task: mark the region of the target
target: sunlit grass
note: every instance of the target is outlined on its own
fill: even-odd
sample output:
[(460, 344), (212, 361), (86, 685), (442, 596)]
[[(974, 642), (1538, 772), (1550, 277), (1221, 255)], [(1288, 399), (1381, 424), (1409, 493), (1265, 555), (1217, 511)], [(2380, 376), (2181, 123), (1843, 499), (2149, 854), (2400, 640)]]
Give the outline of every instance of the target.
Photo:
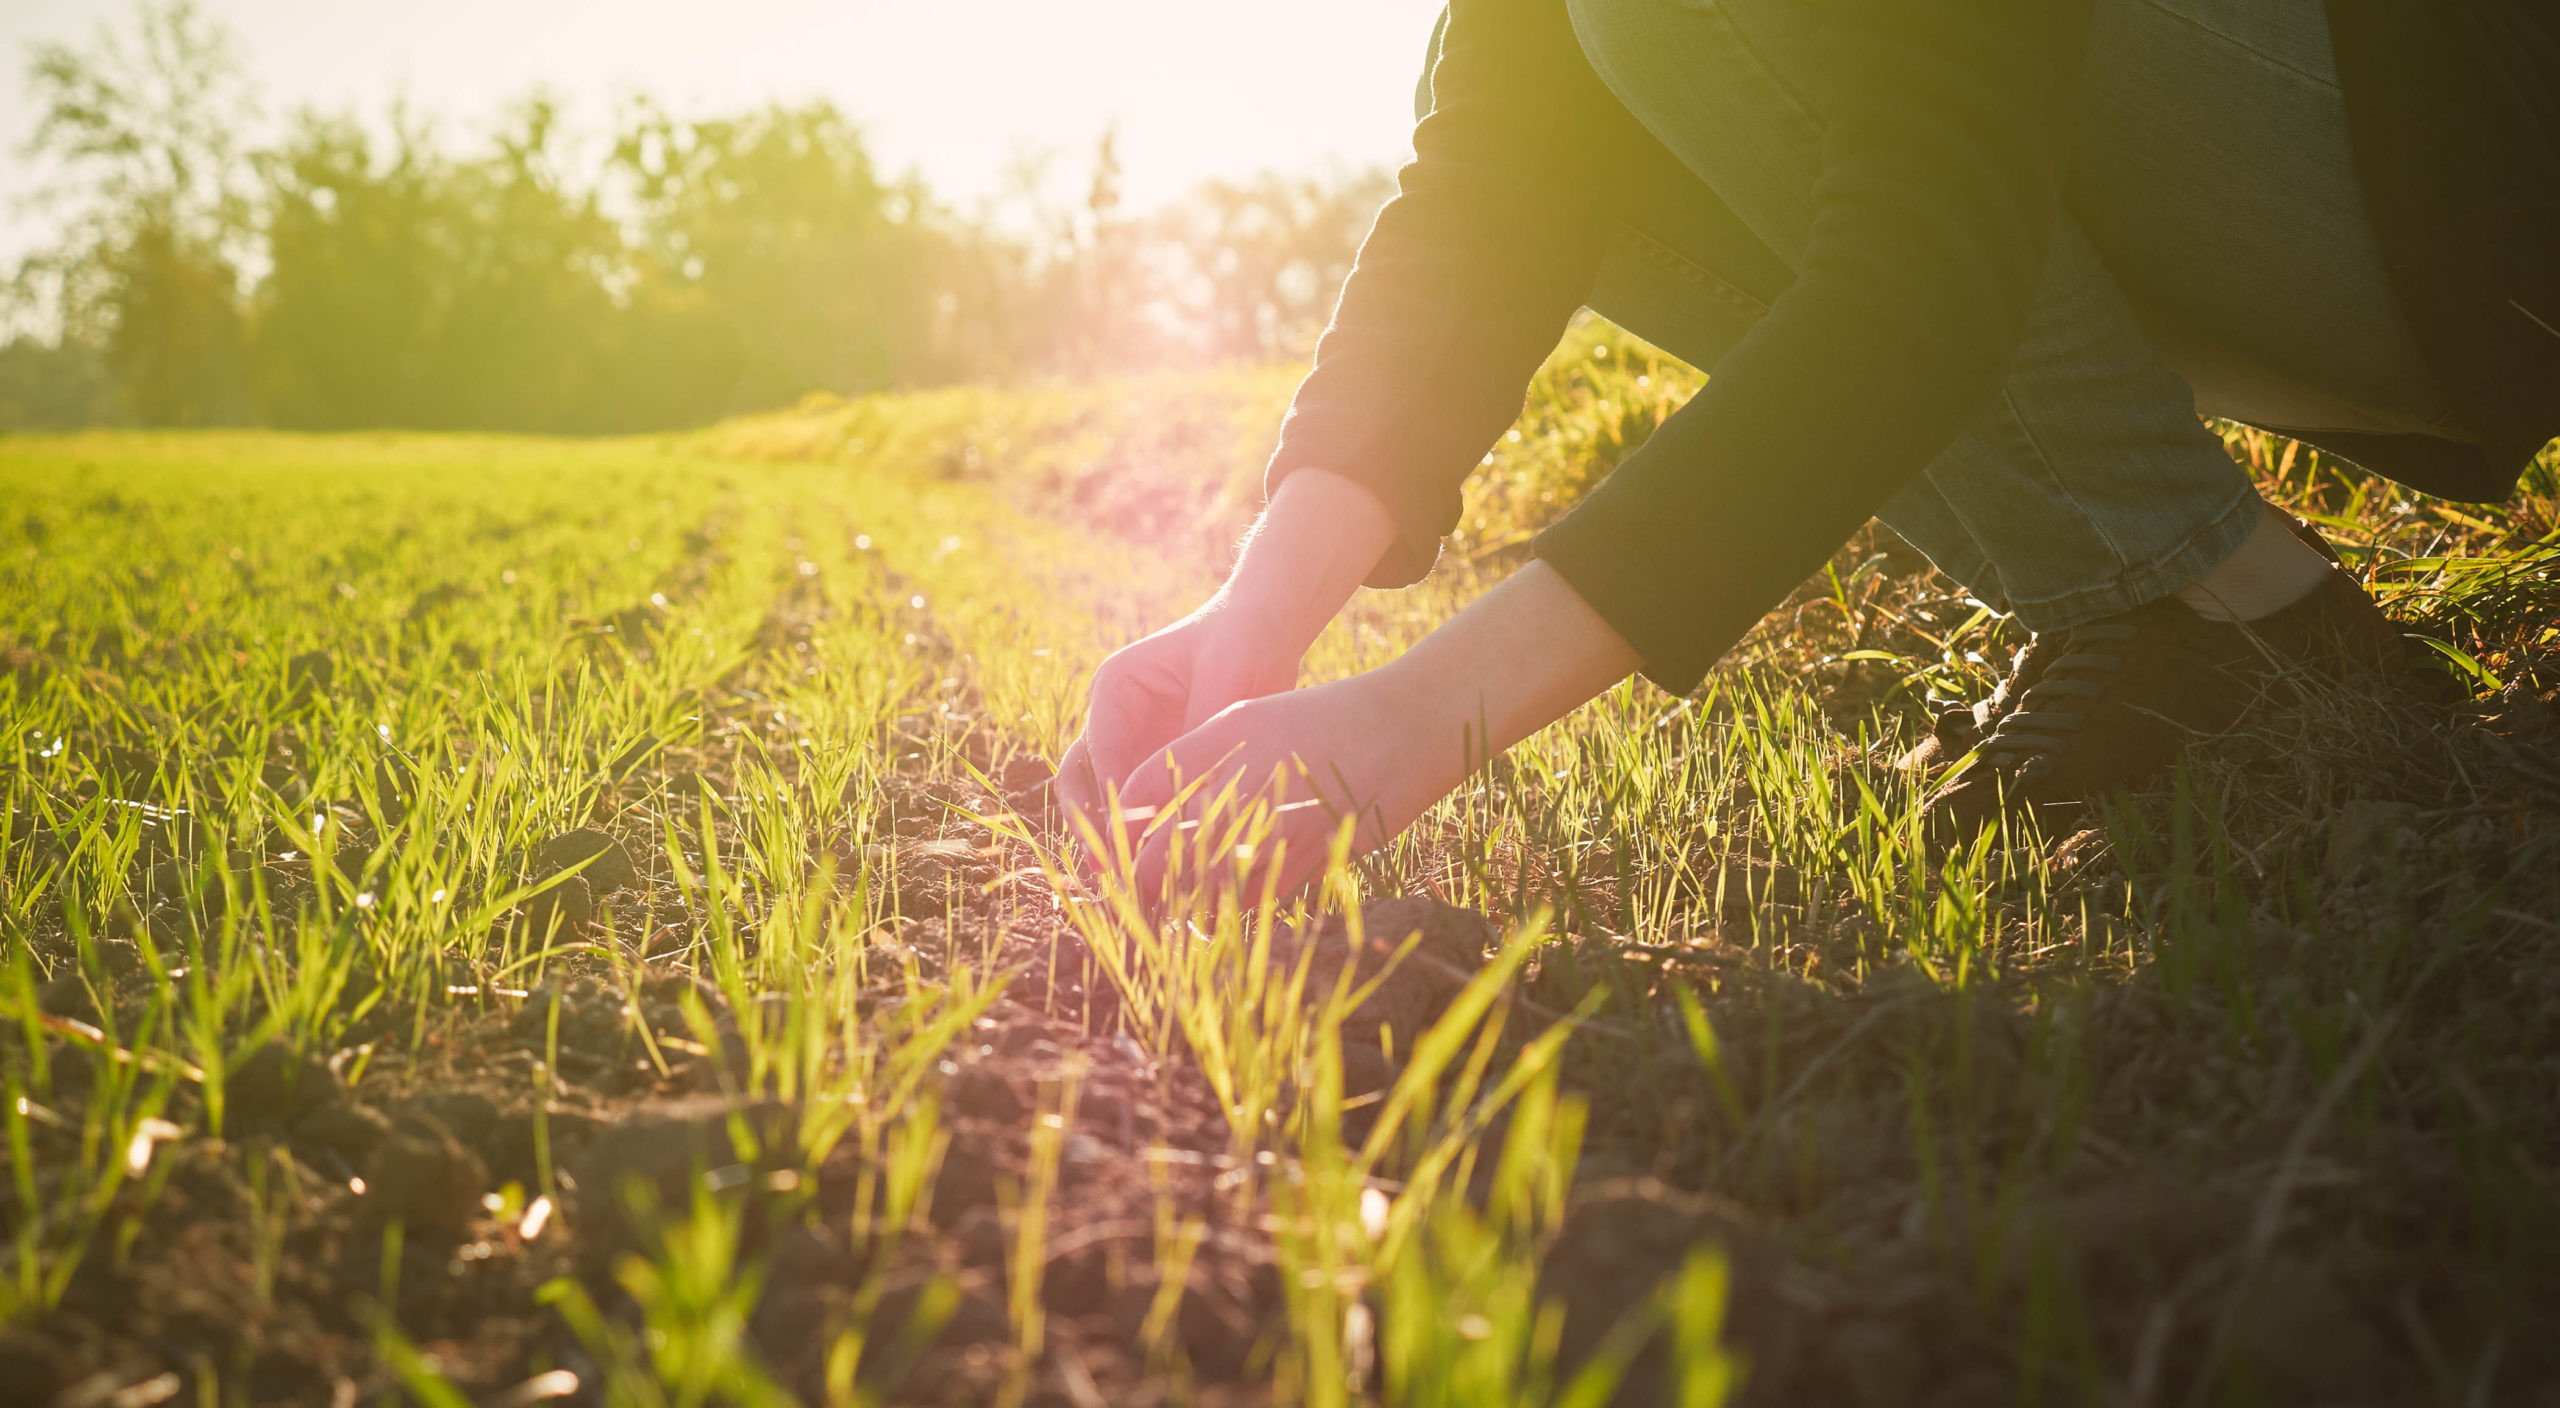
[[(1274, 818), (1244, 794), (1209, 811), (1166, 896), (1137, 894), (1124, 856), (1088, 875), (1038, 783), (1081, 719), (1081, 683), (1103, 652), (1204, 592), (1251, 503), (1260, 436), (1288, 383), (1278, 374), (863, 400), (658, 440), (582, 444), (464, 437), (86, 436), (0, 446), (0, 760), (0, 1114), (10, 1159), (0, 1321), (39, 1324), (81, 1277), (165, 1254), (153, 1213), (181, 1168), (219, 1167), (251, 1191), (240, 1220), (257, 1305), (296, 1295), (289, 1255), (347, 1179), (298, 1162), (272, 1124), (278, 1050), (362, 1091), (398, 1087), (486, 1031), (517, 1030), (539, 1171), (487, 1213), (484, 1241), (559, 1258), (541, 1303), (615, 1404), (879, 1400), (982, 1297), (1003, 1323), (996, 1382), (1026, 1400), (1061, 1353), (1050, 1276), (1088, 1055), (1125, 1040), (1166, 1088), (1196, 1081), (1223, 1149), (1144, 1148), (1137, 1356), (1176, 1401), (1192, 1390), (1181, 1314), (1192, 1278), (1249, 1234), (1278, 1279), (1248, 1370), (1288, 1402), (1595, 1403), (1630, 1375), (1709, 1401), (1752, 1367), (1724, 1341), (1738, 1282), (1710, 1238), (1677, 1253), (1586, 1361), (1561, 1356), (1563, 1304), (1542, 1275), (1595, 1168), (1735, 1198), (1853, 1281), (1873, 1244), (1925, 1247), (2017, 1383), (2114, 1391), (2140, 1379), (2104, 1296), (2048, 1258), (2068, 1201), (2207, 1132), (2251, 1148), (2249, 1206), (2273, 1228), (2324, 1172), (2313, 1147), (2393, 1125), (2416, 1090), (2465, 1131), (2460, 1197), (2494, 1233), (2460, 1293), (2485, 1297), (2554, 1244), (2514, 1070), (2447, 1045), (2488, 996), (2468, 975), (2519, 959), (2548, 842), (2491, 787), (2440, 804), (2447, 826), (2490, 816), (2510, 867), (2423, 921), (2374, 879), (2341, 919), (2326, 832), (2253, 830), (2235, 763), (2117, 811), (2094, 840), (2015, 835), (1933, 850), (1920, 828), (1921, 784), (1890, 765), (1929, 702), (1986, 685), (2016, 631), (1879, 540), (1854, 542), (1685, 701), (1630, 682), (1492, 763), (1403, 837), (1293, 897), (1253, 891)], [(2486, 710), (2554, 652), (2550, 466), (2504, 517), (2414, 500), (2234, 431), (2272, 496), (2319, 519), (2395, 608), (2438, 633), (2456, 692)], [(1527, 537), (1697, 384), (1689, 372), (1594, 326), (1550, 362), (1438, 574), (1412, 592), (1364, 595), (1309, 655), (1311, 680), (1382, 663), (1521, 559)], [(1083, 1040), (1033, 1092), (988, 1267), (949, 1261), (932, 1208), (954, 1138), (949, 1059), (1020, 989), (1049, 1011), (1078, 983)], [(568, 1025), (602, 1011), (642, 1089), (681, 1080), (719, 1104), (717, 1154), (681, 1186), (571, 1187), (553, 1158)], [(1416, 954), (1415, 935), (1364, 933), (1363, 898), (1423, 894), (1492, 916), (1497, 939), (1429, 1023), (1376, 1036), (1381, 1088), (1346, 1093), (1355, 1013)], [(754, 1332), (776, 1226), (819, 1228), (856, 1265), (790, 1363)], [(382, 1387), (444, 1402), (452, 1365), (396, 1313), (420, 1243), (391, 1225), (366, 1230), (385, 1275), (363, 1312)], [(2268, 1240), (2205, 1279), (2164, 1339), (2218, 1365), (2253, 1353), (2236, 1320)], [(593, 824), (621, 837), (642, 880), (610, 893), (533, 861), (545, 839)], [(2158, 1083), (2130, 1096), (2122, 1013), (2221, 1095)], [(601, 1266), (576, 1268), (532, 1209), (575, 1206), (575, 1229), (634, 1228)], [(1219, 1161), (1216, 1203), (1183, 1202), (1175, 1154)], [(245, 1395), (241, 1367), (187, 1366), (207, 1403)], [(2307, 776), (2306, 813), (2340, 803), (2337, 768)]]
[[(125, 1254), (168, 1159), (157, 1141), (222, 1137), (233, 1075), (272, 1045), (355, 1077), (399, 1065), (490, 1007), (532, 1000), (544, 1071), (560, 1062), (560, 969), (601, 975), (650, 1065), (698, 1052), (732, 1102), (781, 1101), (798, 1112), (787, 1148), (762, 1151), (746, 1184), (705, 1182), (673, 1206), (646, 1183), (605, 1191), (646, 1234), (610, 1278), (639, 1320), (627, 1326), (576, 1279), (544, 1292), (617, 1403), (768, 1402), (780, 1393), (743, 1338), (764, 1271), (744, 1258), (740, 1197), (786, 1219), (840, 1144), (859, 1150), (858, 1222), (881, 1264), (918, 1228), (941, 1156), (932, 1063), (1006, 987), (983, 953), (949, 953), (930, 977), (879, 950), (901, 845), (870, 800), (892, 776), (1000, 778), (1015, 759), (1053, 756), (1078, 719), (1102, 582), (1065, 594), (1025, 588), (1090, 571), (1067, 534), (992, 512), (973, 490), (699, 459), (683, 446), (595, 448), (491, 441), (89, 438), (20, 447), (11, 478), (27, 487), (3, 632), (45, 659), (0, 683), (10, 756), (8, 1133), (21, 1215), (11, 1221), (9, 1316), (39, 1316), (88, 1257)], [(1535, 1345), (1534, 1261), (1571, 1177), (1572, 1145), (1522, 1135), (1484, 1153), (1520, 1205), (1481, 1225), (1449, 1204), (1495, 1114), (1523, 1097), (1538, 1130), (1572, 1115), (1553, 1087), (1560, 1026), (1502, 1081), (1487, 1078), (1500, 1020), (1477, 1030), (1540, 938), (1526, 929), (1435, 1030), (1406, 1034), (1415, 1055), (1364, 1148), (1342, 1148), (1333, 1026), (1375, 983), (1307, 987), (1309, 944), (1275, 960), (1274, 943), (1310, 919), (1201, 886), (1178, 918), (1148, 917), (1121, 887), (1072, 880), (1057, 836), (1030, 832), (1056, 891), (1092, 896), (1069, 912), (1151, 1048), (1203, 1071), (1230, 1121), (1238, 1207), (1279, 1217), (1292, 1267), (1328, 1267), (1350, 1299), (1303, 1301), (1270, 1367), (1319, 1402), (1388, 1385), (1399, 1401), (1437, 1401), (1510, 1372)], [(543, 904), (584, 877), (527, 868), (544, 838), (610, 815), (684, 920), (596, 898), (592, 925)], [(1059, 1083), (1031, 1132), (1034, 1176), (1010, 1195), (1017, 1387), (1042, 1352), (1039, 1282), (1072, 1079)], [(901, 1323), (875, 1324), (885, 1283), (865, 1283), (832, 1334), (825, 1381), (859, 1399), (865, 1370), (912, 1355), (939, 1315), (930, 1296)], [(1420, 1319), (1356, 1329), (1348, 1311), (1368, 1285), (1428, 1288), (1455, 1276), (1499, 1328), (1447, 1342)], [(389, 1288), (373, 1313), (386, 1370), (428, 1402), (455, 1395), (394, 1317)], [(260, 1286), (295, 1220), (293, 1201), (259, 1203)], [(643, 988), (670, 968), (698, 980), (655, 1025)], [(81, 984), (96, 1023), (53, 1017), (39, 986)], [(260, 1141), (240, 1156), (260, 1190), (284, 1154)], [(1180, 1228), (1157, 1250), (1178, 1293), (1189, 1254)], [(103, 1053), (76, 1088), (59, 1082), (61, 1051)], [(398, 1222), (384, 1229), (385, 1288), (401, 1280)], [(678, 763), (718, 750), (717, 790)], [(542, 1116), (540, 1193), (558, 1193)], [(1468, 1050), (1468, 1075), (1443, 1094), (1444, 1068)], [(1357, 892), (1337, 861), (1336, 907)]]

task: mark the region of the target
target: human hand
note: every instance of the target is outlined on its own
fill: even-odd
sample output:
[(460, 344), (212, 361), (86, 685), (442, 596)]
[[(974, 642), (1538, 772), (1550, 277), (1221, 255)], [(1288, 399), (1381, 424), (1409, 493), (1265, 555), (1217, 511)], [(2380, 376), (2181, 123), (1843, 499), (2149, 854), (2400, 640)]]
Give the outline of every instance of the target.
[[(1169, 874), (1178, 884), (1271, 884), (1273, 895), (1288, 893), (1319, 873), (1342, 821), (1353, 818), (1352, 849), (1363, 853), (1393, 838), (1478, 766), (1622, 678), (1639, 663), (1633, 651), (1546, 562), (1532, 562), (1388, 666), (1341, 681), (1231, 705), (1139, 766), (1118, 788), (1125, 821), (1143, 827), (1132, 857), (1138, 894), (1151, 903), (1166, 899)], [(1250, 836), (1247, 813), (1256, 802), (1270, 806), (1268, 832)]]
[(1126, 780), (1141, 762), (1235, 703), (1285, 690), (1295, 683), (1300, 652), (1280, 639), (1276, 631), (1221, 596), (1171, 625), (1111, 654), (1094, 673), (1086, 727), (1062, 758), (1055, 785), (1061, 802), (1099, 826), (1107, 800), (1105, 789)]
[(1140, 763), (1230, 705), (1294, 685), (1300, 657), (1392, 540), (1395, 522), (1373, 492), (1346, 478), (1311, 467), (1285, 480), (1244, 544), (1233, 574), (1206, 604), (1181, 620), (1111, 655), (1096, 671), (1086, 727), (1060, 761), (1055, 785), (1060, 802), (1098, 828), (1108, 789), (1121, 784)]
[(1138, 831), (1133, 873), (1140, 896), (1161, 898), (1168, 874), (1217, 882), (1240, 876), (1251, 889), (1269, 881), (1275, 894), (1287, 894), (1321, 873), (1344, 819), (1353, 819), (1352, 851), (1365, 852), (1393, 838), (1463, 779), (1483, 749), (1470, 748), (1465, 727), (1441, 730), (1442, 714), (1397, 694), (1408, 679), (1384, 669), (1322, 685), (1235, 703), (1140, 765), (1119, 790), (1124, 815)]

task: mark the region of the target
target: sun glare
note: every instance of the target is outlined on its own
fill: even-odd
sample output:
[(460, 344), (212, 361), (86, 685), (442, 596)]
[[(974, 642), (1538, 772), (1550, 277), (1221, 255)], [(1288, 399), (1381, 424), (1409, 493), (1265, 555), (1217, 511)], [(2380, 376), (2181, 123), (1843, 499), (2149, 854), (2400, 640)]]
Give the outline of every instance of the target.
[[(427, 8), (376, 0), (333, 6), (306, 0), (215, 0), (205, 11), (234, 32), (271, 119), (307, 106), (379, 119), (387, 97), (463, 132), (537, 87), (563, 99), (573, 115), (602, 122), (622, 97), (645, 91), (680, 109), (825, 98), (859, 121), (889, 168), (913, 167), (939, 191), (959, 198), (1000, 194), (1028, 155), (1055, 150), (1082, 156), (1106, 127), (1118, 127), (1126, 199), (1152, 206), (1206, 178), (1329, 163), (1397, 162), (1406, 148), (1412, 93), (1437, 0), (1311, 0), (1286, 7), (1197, 0), (1118, 0), (1071, 6), (1000, 0), (963, 6), (745, 0), (710, 11), (668, 0), (462, 0)], [(84, 41), (130, 8), (118, 0), (0, 7), (0, 47), (15, 64), (31, 43)], [(24, 84), (0, 83), (0, 130), (26, 132), (37, 114)], [(10, 204), (0, 215), (0, 253), (17, 252), (40, 222)], [(0, 196), (24, 196), (44, 175), (13, 162), (0, 167)]]

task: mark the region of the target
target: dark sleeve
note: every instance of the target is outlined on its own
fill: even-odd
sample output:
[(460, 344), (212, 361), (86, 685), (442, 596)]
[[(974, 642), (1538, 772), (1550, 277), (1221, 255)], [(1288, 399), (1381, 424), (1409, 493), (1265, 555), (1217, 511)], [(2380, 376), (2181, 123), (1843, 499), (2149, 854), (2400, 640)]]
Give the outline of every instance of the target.
[(1399, 587), (1424, 576), (1459, 515), (1463, 480), (1520, 412), (1526, 385), (1592, 287), (1607, 222), (1594, 209), (1612, 117), (1626, 119), (1584, 59), (1561, 0), (1454, 0), (1446, 14), (1430, 82), (1431, 108), (1413, 133), (1416, 155), (1364, 241), (1313, 364), (1293, 399), (1265, 475), (1266, 495), (1294, 470), (1312, 465), (1348, 476), (1376, 492), (1400, 525), (1398, 538), (1368, 579), (1370, 586)]
[(2021, 337), (2058, 215), (2074, 82), (2085, 33), (2086, 0), (1832, 0), (1823, 49), (1826, 122), (1813, 228), (1795, 282), (1713, 370), (1709, 383), (1577, 508), (1539, 537), (1536, 548), (1641, 655), (1647, 676), (1674, 693), (1692, 689), (1717, 658), (1978, 415), (1998, 390)]

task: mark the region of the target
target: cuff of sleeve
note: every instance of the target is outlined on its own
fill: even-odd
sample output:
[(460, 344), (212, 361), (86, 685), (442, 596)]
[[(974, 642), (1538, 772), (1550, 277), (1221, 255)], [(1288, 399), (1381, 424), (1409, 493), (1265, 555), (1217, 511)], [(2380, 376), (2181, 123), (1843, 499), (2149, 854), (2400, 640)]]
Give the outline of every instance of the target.
[(1654, 553), (1673, 545), (1632, 541), (1617, 528), (1632, 526), (1607, 523), (1585, 506), (1544, 530), (1533, 542), (1533, 554), (1550, 564), (1599, 616), (1639, 653), (1642, 675), (1670, 694), (1685, 695), (1696, 688), (1729, 642), (1711, 646), (1692, 631), (1677, 611), (1665, 610), (1666, 590), (1659, 571), (1647, 567), (1659, 560)]
[(1263, 480), (1264, 502), (1268, 503), (1286, 477), (1299, 469), (1319, 466), (1362, 485), (1377, 496), (1397, 525), (1397, 535), (1361, 584), (1372, 589), (1394, 589), (1411, 585), (1425, 577), (1437, 562), (1445, 524), (1455, 519), (1455, 511), (1440, 504), (1419, 502), (1423, 496), (1412, 484), (1362, 469), (1354, 457), (1331, 458), (1323, 455), (1298, 452), (1299, 447), (1285, 442), (1267, 464)]

